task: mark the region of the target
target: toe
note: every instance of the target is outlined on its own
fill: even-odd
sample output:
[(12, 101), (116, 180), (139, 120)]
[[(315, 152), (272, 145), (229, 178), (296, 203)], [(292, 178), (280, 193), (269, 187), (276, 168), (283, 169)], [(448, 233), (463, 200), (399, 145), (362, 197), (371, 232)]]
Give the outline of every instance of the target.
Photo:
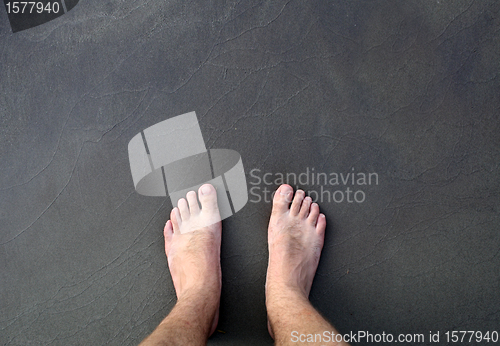
[(317, 221), (316, 228), (316, 232), (323, 237), (325, 232), (326, 226), (326, 218), (324, 214), (320, 214)]
[(290, 213), (293, 215), (298, 215), (303, 200), (305, 196), (305, 192), (302, 190), (297, 190), (293, 199), (290, 209)]
[(268, 331), (271, 337), (274, 339), (274, 334), (271, 327), (269, 320), (269, 318), (267, 321)]
[(172, 224), (173, 230), (174, 232), (178, 232), (180, 231), (181, 219), (179, 211), (177, 207), (173, 208), (170, 215), (170, 219)]
[(308, 218), (307, 218), (310, 223), (315, 226), (317, 223), (318, 217), (320, 212), (319, 211), (319, 205), (316, 203), (312, 203), (310, 207), (310, 210)]
[(196, 193), (197, 192), (191, 191), (187, 193), (186, 197), (189, 207), (190, 212), (191, 214), (195, 214), (199, 213), (200, 210)]
[(307, 196), (306, 196), (303, 201), (299, 212), (299, 216), (304, 219), (308, 217), (309, 214), (312, 201), (311, 197)]
[(198, 194), (199, 192), (199, 197), (202, 209), (202, 211), (213, 212), (218, 211), (217, 198), (217, 196), (215, 188), (210, 184), (203, 184), (199, 189)]
[(291, 200), (293, 193), (293, 188), (289, 185), (283, 183), (278, 189), (274, 195), (272, 212), (281, 214), (287, 212), (288, 212)]
[(164, 228), (165, 249), (166, 253), (167, 253), (168, 249), (169, 248), (171, 243), (174, 230), (173, 229), (173, 225), (171, 220), (168, 220)]
[(180, 217), (181, 215), (182, 220), (187, 220), (189, 219), (190, 213), (187, 201), (183, 198), (179, 199), (179, 200), (177, 205), (180, 212)]
[(173, 225), (171, 220), (168, 220), (165, 225), (164, 229), (164, 233), (165, 239), (166, 241), (171, 239), (171, 238), (173, 234)]

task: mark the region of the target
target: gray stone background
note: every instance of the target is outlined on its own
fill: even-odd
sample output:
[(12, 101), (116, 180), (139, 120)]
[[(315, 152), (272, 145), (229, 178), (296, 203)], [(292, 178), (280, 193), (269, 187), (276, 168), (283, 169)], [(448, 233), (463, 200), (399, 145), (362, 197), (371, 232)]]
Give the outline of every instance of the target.
[[(13, 35), (3, 6), (0, 12), (0, 345), (135, 345), (154, 329), (176, 301), (163, 250), (162, 228), (172, 207), (168, 199), (141, 196), (134, 191), (127, 154), (128, 141), (139, 131), (162, 120), (195, 110), (208, 148), (230, 148), (240, 153), (247, 173), (256, 168), (270, 173), (304, 172), (307, 166), (321, 172), (377, 172), (380, 184), (361, 187), (367, 197), (363, 203), (320, 203), (328, 223), (325, 247), (311, 294), (312, 303), (342, 332), (364, 330), (374, 333), (418, 333), (441, 332), (441, 344), (446, 344), (443, 333), (450, 330), (499, 330), (500, 310), (499, 248), (500, 78), (499, 2), (494, 0), (420, 1), (193, 1), (83, 0), (72, 10), (58, 19)], [(273, 342), (267, 333), (264, 288), (267, 259), (266, 230), (271, 204), (249, 202), (240, 212), (223, 222), (222, 256), (223, 282), (220, 324), (209, 345), (269, 345)], [(316, 191), (321, 186), (311, 185), (300, 188)]]

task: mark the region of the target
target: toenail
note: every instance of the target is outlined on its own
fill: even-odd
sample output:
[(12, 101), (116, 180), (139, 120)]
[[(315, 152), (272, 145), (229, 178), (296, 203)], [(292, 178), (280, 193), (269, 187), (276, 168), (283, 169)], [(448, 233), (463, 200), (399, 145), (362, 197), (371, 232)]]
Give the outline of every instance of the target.
[(204, 185), (203, 187), (202, 185), (201, 192), (204, 196), (205, 195), (209, 194), (211, 191), (211, 190), (210, 186), (206, 185)]
[(289, 188), (287, 187), (282, 187), (280, 190), (280, 195), (286, 196), (291, 192)]

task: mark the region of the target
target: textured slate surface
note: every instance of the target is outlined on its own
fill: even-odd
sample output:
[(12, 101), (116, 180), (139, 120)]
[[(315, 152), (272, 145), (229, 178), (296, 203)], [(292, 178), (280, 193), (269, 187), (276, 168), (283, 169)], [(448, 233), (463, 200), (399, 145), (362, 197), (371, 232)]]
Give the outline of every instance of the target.
[[(216, 1), (82, 1), (70, 12), (42, 26), (12, 34), (4, 7), (0, 13), (0, 345), (134, 345), (150, 333), (176, 302), (163, 251), (162, 228), (172, 204), (166, 199), (140, 196), (134, 191), (127, 155), (127, 143), (139, 131), (166, 118), (196, 110), (207, 147), (234, 149), (241, 154), (251, 188), (258, 180), (249, 174), (302, 173), (308, 168), (327, 173), (376, 172), (379, 185), (341, 186), (299, 185), (307, 191), (361, 189), (366, 197), (363, 203), (319, 203), (328, 220), (326, 243), (311, 295), (312, 303), (343, 332), (365, 330), (374, 333), (423, 333), (452, 330), (498, 330), (500, 315), (499, 245), (500, 67), (499, 3), (495, 1)], [(224, 221), (222, 253), (223, 287), (219, 333), (210, 339), (209, 345), (272, 345), (266, 329), (264, 286), (267, 260), (266, 229), (271, 204), (249, 202), (239, 213)], [(276, 188), (260, 183), (253, 192)]]

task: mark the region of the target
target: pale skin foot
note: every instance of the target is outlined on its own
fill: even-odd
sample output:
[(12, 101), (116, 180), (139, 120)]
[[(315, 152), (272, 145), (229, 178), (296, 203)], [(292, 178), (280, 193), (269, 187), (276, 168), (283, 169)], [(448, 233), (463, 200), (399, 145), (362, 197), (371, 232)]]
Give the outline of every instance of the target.
[[(141, 345), (205, 345), (208, 338), (215, 330), (218, 322), (221, 287), (220, 251), (221, 239), (221, 223), (215, 188), (209, 184), (201, 186), (197, 194), (193, 191), (188, 192), (185, 198), (179, 199), (177, 207), (173, 209), (164, 229), (165, 245), (165, 250), (171, 275), (178, 300), (175, 306), (169, 314), (149, 337), (145, 339)], [(201, 204), (201, 209), (198, 203), (198, 197)]]
[[(198, 194), (201, 205), (200, 209), (194, 192), (189, 192), (185, 199), (179, 200), (178, 207), (173, 209), (164, 230), (167, 259), (178, 300), (174, 308), (149, 337), (145, 339), (141, 345), (205, 345), (208, 338), (214, 331), (217, 325), (221, 286), (220, 254), (221, 232), (220, 214), (218, 210), (215, 189), (207, 184), (200, 188)], [(266, 304), (269, 320), (268, 325), (269, 331), (278, 345), (298, 345), (302, 343), (291, 340), (292, 332), (296, 331), (301, 334), (317, 334), (325, 331), (338, 333), (309, 303), (308, 297), (319, 260), (322, 248), (326, 223), (325, 216), (319, 213), (319, 207), (300, 190), (296, 193), (292, 203), (293, 189), (288, 185), (282, 185), (274, 196), (273, 209), (268, 231), (269, 251), (269, 261), (266, 285)], [(337, 345), (349, 345), (344, 342)]]
[[(320, 213), (319, 206), (311, 201), (311, 197), (306, 197), (304, 191), (298, 190), (293, 197), (293, 190), (290, 186), (285, 184), (276, 191), (273, 201), (273, 208), (268, 230), (269, 258), (266, 286), (266, 304), (268, 315), (268, 328), (277, 345), (301, 345), (298, 341), (292, 342), (292, 332), (296, 331), (300, 334), (314, 334), (326, 331), (337, 333), (333, 326), (318, 313), (310, 303), (308, 299), (311, 287), (319, 261), (323, 245), (326, 225), (326, 217)], [(338, 345), (349, 345), (343, 342)], [(309, 345), (315, 343), (303, 343)], [(327, 343), (332, 345), (336, 343)]]

